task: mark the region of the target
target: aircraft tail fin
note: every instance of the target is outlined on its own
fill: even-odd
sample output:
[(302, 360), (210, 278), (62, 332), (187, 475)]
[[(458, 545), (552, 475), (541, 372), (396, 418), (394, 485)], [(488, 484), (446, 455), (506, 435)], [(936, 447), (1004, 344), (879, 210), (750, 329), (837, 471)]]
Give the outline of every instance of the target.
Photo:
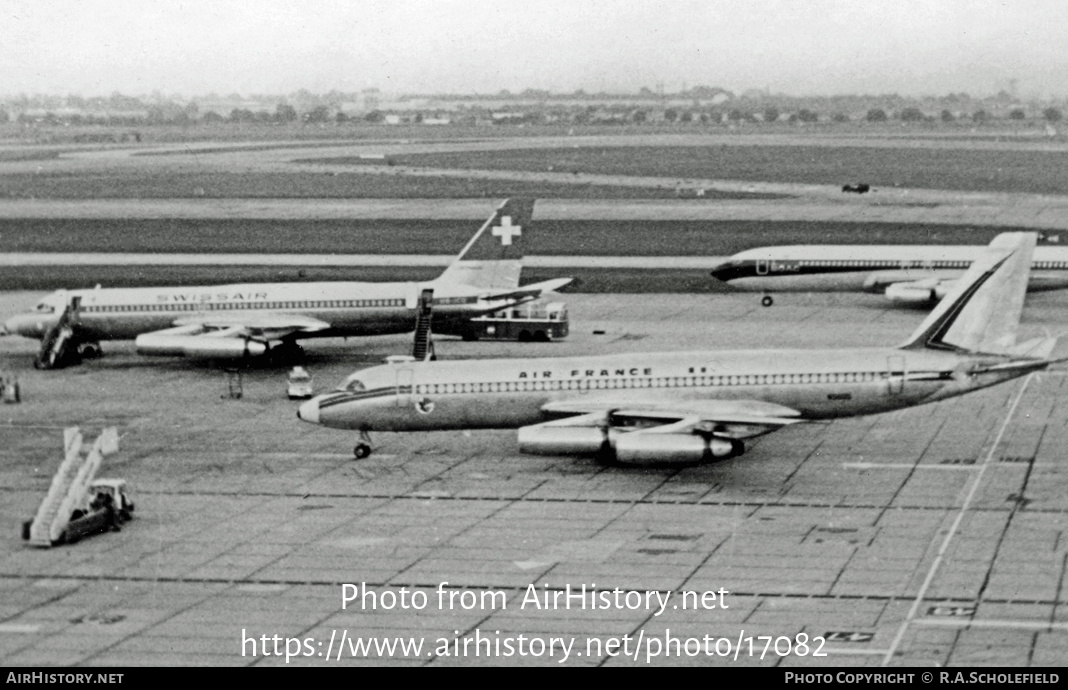
[(494, 289), (518, 287), (522, 265), (524, 237), (529, 230), (535, 200), (531, 198), (513, 198), (505, 201), (481, 227), (460, 253), (458, 257), (438, 278), (439, 282)]
[(1011, 354), (1016, 346), (1016, 338), (1037, 235), (1032, 232), (1001, 233), (993, 240), (984, 254), (975, 261), (950, 292), (905, 343), (901, 344), (901, 349), (921, 349), (959, 350), (997, 354)]

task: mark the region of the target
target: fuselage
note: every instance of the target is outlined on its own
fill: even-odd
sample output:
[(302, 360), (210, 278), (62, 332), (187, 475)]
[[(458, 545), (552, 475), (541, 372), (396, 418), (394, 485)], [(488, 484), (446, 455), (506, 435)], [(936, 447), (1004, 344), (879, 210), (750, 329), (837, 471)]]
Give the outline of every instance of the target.
[(637, 409), (658, 402), (713, 400), (756, 400), (780, 404), (799, 411), (805, 419), (825, 419), (883, 412), (955, 396), (1021, 375), (1021, 370), (974, 373), (973, 368), (1006, 361), (1005, 357), (934, 351), (884, 348), (839, 350), (728, 351), (633, 354), (563, 358), (412, 362), (373, 367), (353, 374), (338, 391), (322, 395), (300, 406), (300, 418), (329, 427), (370, 431), (396, 431), (519, 427), (551, 419), (541, 408), (556, 400), (589, 401), (589, 409), (600, 409), (599, 401), (616, 408)]
[[(862, 291), (881, 292), (889, 283), (914, 281), (935, 278), (950, 280), (958, 278), (987, 248), (983, 246), (955, 245), (796, 245), (751, 249), (736, 254), (713, 270), (712, 275), (738, 289), (756, 291)], [(1068, 247), (1038, 246), (1034, 251), (1028, 291), (1036, 291), (1068, 288)]]
[(519, 300), (484, 300), (486, 290), (475, 287), (432, 281), (427, 283), (374, 283), (352, 282), (238, 284), (200, 287), (102, 288), (56, 292), (44, 297), (33, 311), (12, 317), (4, 324), (8, 332), (39, 339), (54, 325), (72, 298), (80, 298), (78, 323), (84, 338), (95, 340), (122, 340), (173, 327), (180, 320), (213, 319), (238, 323), (251, 322), (268, 315), (305, 317), (330, 324), (330, 329), (299, 334), (301, 338), (319, 336), (358, 336), (408, 332), (413, 329), (421, 289), (434, 288), (434, 321), (471, 317), (509, 306)]

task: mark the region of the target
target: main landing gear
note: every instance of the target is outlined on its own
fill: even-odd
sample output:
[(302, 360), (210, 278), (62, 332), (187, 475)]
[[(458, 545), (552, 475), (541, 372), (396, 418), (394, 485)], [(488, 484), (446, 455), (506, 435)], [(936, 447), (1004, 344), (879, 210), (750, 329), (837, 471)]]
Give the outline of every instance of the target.
[(78, 354), (82, 360), (88, 360), (97, 359), (103, 356), (104, 354), (99, 342), (93, 341), (89, 341), (78, 344)]
[(355, 459), (360, 460), (367, 458), (372, 452), (371, 439), (367, 431), (360, 431), (359, 441), (354, 448), (353, 452)]
[(772, 295), (764, 295), (761, 300), (761, 304), (765, 307), (769, 307), (773, 305), (774, 301)]
[(287, 341), (269, 349), (269, 356), (272, 363), (280, 366), (290, 366), (303, 363), (305, 356), (305, 351), (300, 345), (292, 341)]

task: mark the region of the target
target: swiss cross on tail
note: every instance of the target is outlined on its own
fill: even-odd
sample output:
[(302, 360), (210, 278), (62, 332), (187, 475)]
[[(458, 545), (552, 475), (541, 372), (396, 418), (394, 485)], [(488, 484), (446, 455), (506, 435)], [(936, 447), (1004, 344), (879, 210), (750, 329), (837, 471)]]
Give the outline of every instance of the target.
[(464, 248), (458, 257), (442, 274), (438, 280), (443, 283), (462, 284), (474, 287), (497, 290), (512, 290), (518, 287), (524, 250), (522, 245), (529, 237), (529, 227), (533, 213), (534, 199), (517, 198), (504, 201), (481, 226)]
[(527, 235), (533, 213), (534, 199), (526, 198), (511, 198), (502, 203), (469, 242), (459, 256), (460, 261), (489, 261), (522, 260), (524, 239)]
[(522, 234), (522, 226), (516, 225), (512, 226), (512, 220), (511, 216), (504, 216), (501, 220), (501, 224), (492, 228), (492, 234), (501, 238), (501, 245), (511, 245), (513, 236), (517, 236)]

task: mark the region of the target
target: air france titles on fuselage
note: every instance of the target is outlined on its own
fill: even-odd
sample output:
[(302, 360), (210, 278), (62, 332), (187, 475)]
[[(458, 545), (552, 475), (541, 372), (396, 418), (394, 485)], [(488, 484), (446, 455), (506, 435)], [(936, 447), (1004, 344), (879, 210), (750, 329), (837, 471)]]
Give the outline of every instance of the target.
[[(586, 378), (620, 376), (652, 376), (652, 368), (631, 367), (627, 368), (599, 369), (572, 369), (565, 378)], [(519, 379), (547, 379), (554, 378), (552, 370), (548, 371), (521, 371), (517, 374)]]

